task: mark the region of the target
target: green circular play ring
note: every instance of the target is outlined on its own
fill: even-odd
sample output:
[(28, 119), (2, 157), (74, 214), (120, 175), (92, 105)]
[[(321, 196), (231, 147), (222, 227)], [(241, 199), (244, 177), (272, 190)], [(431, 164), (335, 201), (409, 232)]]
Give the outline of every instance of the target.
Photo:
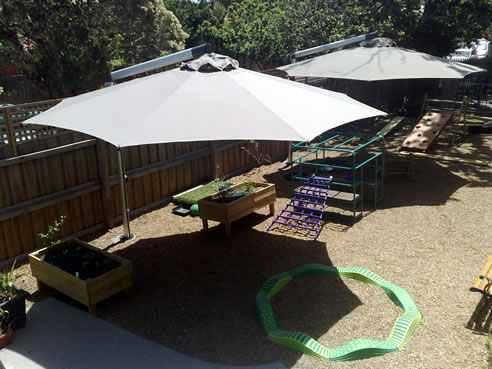
[[(385, 354), (400, 349), (409, 339), (421, 319), (422, 315), (406, 290), (387, 281), (367, 270), (360, 268), (340, 268), (316, 264), (308, 264), (271, 277), (263, 286), (256, 297), (256, 309), (259, 321), (265, 335), (269, 340), (312, 356), (331, 361), (342, 361), (357, 360)], [(336, 348), (328, 349), (311, 337), (301, 332), (280, 330), (275, 319), (275, 315), (269, 300), (294, 278), (319, 275), (333, 275), (335, 274), (353, 279), (380, 287), (396, 305), (402, 308), (404, 313), (397, 320), (388, 339), (383, 341), (368, 339), (356, 339)]]

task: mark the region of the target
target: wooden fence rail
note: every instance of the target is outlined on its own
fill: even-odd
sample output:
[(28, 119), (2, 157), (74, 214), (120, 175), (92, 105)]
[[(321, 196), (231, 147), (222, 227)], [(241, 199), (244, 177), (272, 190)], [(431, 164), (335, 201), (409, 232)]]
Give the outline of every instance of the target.
[(50, 100), (24, 104), (7, 106), (0, 108), (0, 159), (5, 159), (16, 156), (26, 154), (75, 142), (90, 138), (90, 137), (81, 133), (69, 131), (53, 127), (28, 124), (22, 123), (27, 119), (40, 113), (50, 108), (59, 103), (61, 99)]
[[(65, 131), (58, 136), (46, 135), (41, 139), (17, 143), (25, 154), (0, 160), (0, 261), (18, 256), (41, 246), (40, 233), (45, 233), (48, 227), (61, 215), (67, 216), (61, 237), (80, 234), (113, 227), (115, 223), (121, 221), (121, 209), (116, 148), (106, 142), (80, 134)], [(146, 145), (124, 148), (123, 153), (128, 179), (127, 189), (130, 209), (134, 209), (133, 215), (165, 202), (172, 195), (210, 180), (254, 165), (254, 160), (241, 149), (242, 142), (211, 142), (205, 141)], [(287, 154), (287, 142), (260, 141), (260, 149), (274, 158)], [(43, 139), (51, 140), (51, 144), (42, 143)], [(39, 147), (45, 147), (44, 151), (36, 151)], [(59, 147), (50, 147), (57, 142)], [(65, 141), (58, 140), (65, 135)], [(26, 128), (19, 125), (19, 129)]]

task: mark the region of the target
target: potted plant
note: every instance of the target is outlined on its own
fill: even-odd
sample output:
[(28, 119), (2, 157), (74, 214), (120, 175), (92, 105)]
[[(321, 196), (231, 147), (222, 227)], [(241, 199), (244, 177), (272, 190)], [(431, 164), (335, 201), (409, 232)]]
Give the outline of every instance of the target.
[(39, 288), (47, 285), (80, 302), (88, 307), (89, 312), (94, 312), (97, 303), (121, 291), (129, 289), (132, 284), (132, 263), (128, 260), (107, 252), (77, 239), (74, 238), (52, 244), (28, 255), (32, 274), (37, 279)]
[[(227, 235), (231, 237), (231, 223), (259, 209), (268, 205), (270, 209), (270, 215), (274, 215), (275, 210), (274, 206), (276, 199), (276, 189), (274, 184), (255, 182), (248, 178), (248, 181), (224, 188), (219, 188), (219, 191), (198, 201), (199, 214), (202, 219), (204, 229), (208, 229), (208, 220), (212, 220), (220, 222), (225, 225)], [(254, 159), (260, 173), (262, 164), (273, 163), (269, 155), (261, 152), (259, 143), (254, 140), (248, 140), (241, 148), (246, 154)]]
[(121, 291), (130, 289), (132, 282), (132, 263), (128, 260), (107, 252), (77, 239), (73, 238), (60, 242), (57, 235), (60, 233), (66, 217), (61, 215), (53, 226), (49, 225), (47, 233), (39, 233), (45, 247), (28, 255), (32, 275), (37, 279), (38, 287), (40, 289), (47, 285), (61, 292), (88, 307), (89, 312), (94, 312), (97, 303)]
[(15, 285), (16, 277), (14, 272), (15, 266), (15, 261), (10, 269), (6, 268), (3, 272), (0, 272), (0, 309), (1, 309), (7, 312), (7, 316), (5, 324), (14, 330), (23, 327), (26, 323), (26, 315), (25, 300), (30, 294)]
[(6, 346), (10, 343), (13, 332), (12, 328), (7, 324), (7, 322), (9, 315), (8, 311), (4, 310), (0, 308), (0, 349), (4, 348)]
[(248, 181), (235, 185), (204, 198), (198, 201), (199, 214), (202, 219), (204, 229), (208, 229), (208, 220), (212, 220), (220, 222), (224, 224), (226, 228), (226, 235), (231, 236), (231, 223), (236, 220), (240, 219), (249, 214), (266, 206), (270, 207), (270, 215), (274, 214), (274, 205), (276, 198), (276, 189), (274, 184)]

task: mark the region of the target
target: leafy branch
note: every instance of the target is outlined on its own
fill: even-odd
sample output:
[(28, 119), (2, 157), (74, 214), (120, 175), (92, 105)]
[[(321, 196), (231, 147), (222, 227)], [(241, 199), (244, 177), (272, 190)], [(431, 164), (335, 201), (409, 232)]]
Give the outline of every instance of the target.
[(42, 243), (44, 247), (49, 246), (56, 244), (60, 242), (57, 237), (57, 234), (61, 232), (63, 224), (64, 224), (66, 218), (67, 217), (62, 215), (56, 220), (55, 221), (54, 225), (49, 225), (46, 233), (40, 233), (38, 234), (42, 240)]
[(257, 165), (259, 171), (261, 171), (261, 165), (264, 164), (269, 164), (273, 163), (271, 157), (267, 154), (261, 152), (260, 149), (259, 144), (257, 141), (253, 140), (249, 140), (244, 146), (241, 146), (241, 148), (247, 155), (252, 157), (255, 161)]

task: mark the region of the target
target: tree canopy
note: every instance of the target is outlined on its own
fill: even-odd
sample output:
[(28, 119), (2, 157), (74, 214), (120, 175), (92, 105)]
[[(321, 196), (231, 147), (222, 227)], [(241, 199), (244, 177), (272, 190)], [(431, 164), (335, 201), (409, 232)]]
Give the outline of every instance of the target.
[(136, 0), (131, 2), (102, 0), (3, 0), (0, 6), (0, 58), (4, 61), (13, 61), (27, 77), (44, 90), (48, 92), (50, 97), (80, 93), (99, 87), (108, 73), (115, 67), (129, 65), (183, 49), (186, 35), (176, 17), (163, 6), (162, 0)]
[(204, 42), (210, 42), (216, 51), (236, 56), (246, 56), (257, 61), (275, 63), (287, 63), (292, 52), (373, 31), (378, 31), (381, 36), (394, 39), (399, 46), (409, 47), (438, 56), (443, 56), (455, 48), (459, 40), (469, 42), (476, 38), (490, 36), (492, 19), (492, 2), (488, 0), (407, 0), (383, 1), (369, 0), (264, 0), (221, 1), (164, 0), (176, 14), (195, 43), (188, 46)]
[(183, 49), (185, 45), (189, 48), (206, 42), (211, 43), (214, 51), (237, 57), (246, 57), (260, 63), (286, 64), (293, 52), (377, 30), (381, 36), (394, 39), (399, 46), (407, 47), (439, 56), (444, 56), (456, 47), (459, 42), (468, 42), (481, 37), (492, 37), (492, 2), (488, 0), (398, 0), (391, 1), (365, 0), (135, 0), (3, 0), (0, 4), (0, 67), (3, 61), (16, 64), (26, 76), (54, 96), (80, 93), (97, 87), (107, 73), (116, 68), (134, 64)]

